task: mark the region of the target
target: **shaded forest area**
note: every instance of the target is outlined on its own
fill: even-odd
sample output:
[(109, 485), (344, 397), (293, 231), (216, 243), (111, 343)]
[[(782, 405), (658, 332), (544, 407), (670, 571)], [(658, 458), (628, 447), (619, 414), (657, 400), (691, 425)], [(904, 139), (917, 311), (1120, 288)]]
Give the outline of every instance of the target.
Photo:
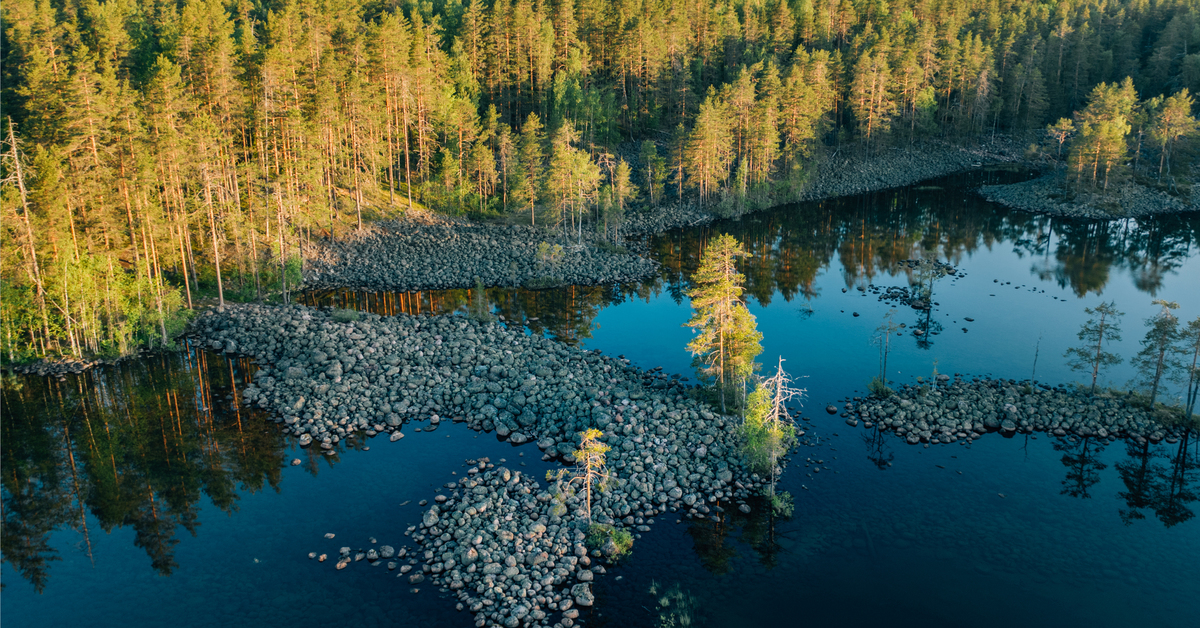
[(1195, 131), (1190, 92), (1200, 89), (1200, 6), (1189, 0), (1032, 3), (1024, 0), (556, 0), (435, 0), (430, 2), (201, 0), (13, 0), (5, 4), (3, 19), (3, 204), (0, 354), (7, 364), (46, 355), (121, 355), (141, 345), (168, 345), (201, 300), (286, 299), (298, 282), (303, 243), (361, 228), (363, 221), (418, 210), (504, 218), (580, 232), (584, 223), (615, 225), (633, 201), (648, 209), (689, 194), (722, 210), (759, 208), (796, 198), (811, 164), (828, 146), (871, 151), (927, 137), (965, 141), (999, 132), (1036, 134), (1045, 154), (1066, 155), (1074, 182), (1100, 188), (1132, 175), (1151, 180), (1187, 171), (1190, 151), (1184, 140)]

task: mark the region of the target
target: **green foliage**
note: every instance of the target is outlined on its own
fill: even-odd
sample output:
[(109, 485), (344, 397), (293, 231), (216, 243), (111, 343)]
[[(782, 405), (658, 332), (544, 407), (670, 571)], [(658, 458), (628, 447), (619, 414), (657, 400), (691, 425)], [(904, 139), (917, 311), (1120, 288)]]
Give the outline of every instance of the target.
[(1115, 308), (1115, 303), (1102, 303), (1095, 308), (1085, 308), (1085, 313), (1092, 317), (1081, 326), (1078, 337), (1084, 344), (1070, 348), (1065, 352), (1064, 357), (1068, 358), (1068, 366), (1073, 370), (1091, 373), (1091, 394), (1095, 393), (1098, 377), (1104, 368), (1121, 362), (1120, 356), (1104, 350), (1105, 344), (1120, 340), (1120, 318), (1124, 314)]
[(1200, 128), (1200, 122), (1191, 114), (1194, 104), (1194, 99), (1185, 88), (1164, 100), (1163, 106), (1155, 112), (1150, 126), (1151, 136), (1159, 145), (1160, 155), (1158, 174), (1160, 178), (1165, 174), (1170, 176), (1171, 170), (1170, 157), (1180, 139), (1197, 133)]
[(793, 516), (795, 507), (793, 497), (789, 492), (783, 491), (772, 493), (768, 498), (775, 515), (789, 520)]
[[(591, 523), (588, 528), (586, 540), (587, 546), (600, 550), (614, 560), (625, 556), (630, 552), (634, 540), (632, 534), (626, 529), (605, 524)], [(611, 539), (613, 545), (606, 550), (608, 544)]]
[[(1070, 3), (1048, 9), (1021, 1), (997, 16), (995, 2), (967, 0), (950, 10), (891, 4), (770, 2), (762, 6), (701, 0), (683, 10), (671, 2), (642, 3), (634, 10), (546, 2), (316, 3), (181, 3), (178, 10), (147, 10), (139, 2), (71, 4), (14, 0), (5, 12), (5, 133), (0, 195), (0, 283), (13, 286), (19, 303), (6, 310), (6, 361), (47, 354), (116, 354), (147, 343), (167, 345), (181, 309), (209, 295), (286, 301), (301, 284), (299, 252), (320, 238), (338, 238), (373, 218), (427, 206), (451, 214), (495, 215), (582, 232), (586, 221), (617, 231), (641, 185), (648, 206), (658, 206), (691, 188), (708, 207), (728, 215), (799, 198), (815, 156), (837, 155), (857, 137), (871, 152), (924, 137), (973, 139), (985, 133), (1051, 129), (1051, 140), (1066, 148), (1075, 180), (1102, 188), (1140, 168), (1178, 191), (1186, 190), (1197, 131), (1191, 94), (1200, 83), (1200, 58), (1192, 50), (1194, 3)], [(620, 145), (640, 142), (639, 160), (625, 165)]]
[(801, 397), (805, 390), (793, 388), (789, 376), (783, 371), (781, 358), (776, 375), (760, 382), (748, 397), (744, 419), (741, 427), (742, 451), (751, 469), (770, 477), (771, 483), (768, 488), (768, 495), (774, 495), (774, 487), (779, 460), (796, 441), (796, 430), (787, 413), (786, 403), (793, 398)]
[(1121, 85), (1101, 83), (1092, 90), (1087, 107), (1077, 114), (1077, 133), (1069, 144), (1069, 153), (1076, 181), (1090, 181), (1093, 186), (1100, 185), (1107, 189), (1111, 175), (1122, 171), (1128, 148), (1125, 138), (1130, 133), (1133, 113), (1137, 103), (1137, 96), (1131, 79), (1127, 77)]
[(547, 481), (560, 481), (566, 476), (571, 475), (564, 491), (573, 490), (569, 487), (578, 481), (584, 489), (587, 518), (591, 522), (592, 488), (596, 488), (601, 492), (606, 492), (613, 477), (606, 466), (606, 454), (611, 448), (600, 440), (604, 436), (602, 431), (592, 428), (579, 433), (581, 441), (580, 448), (571, 453), (576, 461), (576, 469), (574, 473), (570, 473), (565, 469), (547, 471)]
[(360, 320), (360, 314), (357, 310), (343, 309), (337, 309), (332, 313), (330, 317), (334, 322), (345, 323), (355, 322)]
[(655, 611), (658, 615), (655, 628), (687, 628), (698, 623), (698, 599), (683, 590), (678, 583), (666, 589), (653, 580), (648, 591), (654, 600), (656, 605)]
[(885, 381), (881, 378), (875, 375), (868, 383), (867, 387), (870, 394), (875, 397), (880, 398), (885, 398), (894, 395), (894, 390), (887, 386)]
[(551, 245), (546, 242), (540, 242), (536, 252), (536, 260), (541, 264), (556, 270), (563, 257), (564, 251), (562, 246), (558, 244)]
[(487, 299), (485, 287), (480, 277), (476, 275), (473, 295), (468, 305), (468, 318), (483, 323), (488, 323), (493, 322), (495, 318), (492, 313), (490, 305)]
[(737, 258), (750, 256), (735, 238), (725, 233), (711, 241), (693, 278), (696, 287), (688, 293), (695, 313), (686, 325), (697, 330), (696, 336), (687, 346), (700, 377), (716, 384), (724, 409), (726, 391), (736, 384), (745, 382), (755, 370), (754, 358), (761, 353), (762, 334), (757, 331), (755, 320), (741, 300), (744, 278), (736, 269)]
[(748, 397), (746, 416), (741, 429), (744, 454), (753, 469), (757, 472), (768, 475), (772, 474), (777, 459), (783, 455), (795, 438), (795, 427), (785, 420), (773, 415), (774, 400), (770, 390), (759, 385)]

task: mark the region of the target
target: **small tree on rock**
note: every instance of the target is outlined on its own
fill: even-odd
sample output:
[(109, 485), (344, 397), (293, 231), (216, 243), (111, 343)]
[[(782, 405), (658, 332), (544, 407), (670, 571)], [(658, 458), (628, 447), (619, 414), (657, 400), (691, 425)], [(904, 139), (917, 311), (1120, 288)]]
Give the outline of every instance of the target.
[(1068, 365), (1073, 370), (1091, 373), (1091, 394), (1095, 393), (1098, 376), (1103, 369), (1121, 362), (1121, 358), (1116, 354), (1104, 351), (1105, 342), (1121, 341), (1119, 321), (1123, 313), (1117, 310), (1114, 302), (1102, 303), (1095, 308), (1085, 308), (1085, 313), (1093, 317), (1082, 325), (1077, 337), (1084, 343), (1077, 347), (1069, 348), (1063, 356), (1069, 359)]
[[(576, 471), (572, 476), (570, 482), (581, 482), (585, 490), (586, 510), (589, 524), (591, 521), (592, 487), (596, 486), (599, 491), (606, 492), (611, 476), (606, 466), (606, 454), (611, 448), (599, 439), (604, 435), (600, 430), (592, 428), (580, 433), (581, 442), (580, 448), (572, 453), (576, 461)], [(556, 472), (547, 472), (547, 479), (560, 479), (569, 472), (565, 468)]]
[(1158, 299), (1151, 303), (1163, 306), (1159, 314), (1146, 320), (1146, 324), (1149, 329), (1141, 342), (1143, 349), (1133, 358), (1132, 362), (1138, 372), (1137, 382), (1149, 388), (1148, 407), (1153, 408), (1163, 377), (1179, 365), (1176, 356), (1178, 349), (1176, 345), (1179, 336), (1178, 329), (1178, 320), (1170, 311), (1179, 307), (1178, 303)]
[(876, 328), (878, 335), (871, 340), (880, 346), (880, 369), (878, 377), (872, 380), (869, 385), (872, 394), (879, 397), (888, 397), (892, 392), (887, 386), (887, 362), (890, 351), (890, 337), (900, 331), (900, 326), (893, 321), (897, 310), (893, 308), (888, 311), (883, 324)]
[(1186, 356), (1184, 367), (1177, 372), (1177, 381), (1184, 386), (1185, 395), (1184, 414), (1184, 419), (1190, 419), (1194, 412), (1200, 392), (1200, 317), (1197, 317), (1180, 330), (1178, 335), (1180, 353)]
[[(783, 357), (780, 357), (776, 375), (759, 382), (754, 391), (748, 396), (746, 414), (742, 425), (743, 451), (754, 470), (770, 476), (767, 494), (778, 511), (775, 490), (779, 460), (795, 440), (795, 428), (788, 415), (786, 404), (793, 399), (802, 398), (806, 391), (793, 386), (791, 378), (782, 368)], [(782, 504), (791, 500), (781, 500)]]

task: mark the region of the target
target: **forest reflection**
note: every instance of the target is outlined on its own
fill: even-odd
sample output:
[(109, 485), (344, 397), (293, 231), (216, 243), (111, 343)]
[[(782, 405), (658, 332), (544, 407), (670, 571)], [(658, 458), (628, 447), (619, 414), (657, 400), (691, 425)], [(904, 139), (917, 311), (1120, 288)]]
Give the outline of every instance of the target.
[[(32, 377), (5, 377), (0, 415), (4, 452), (2, 463), (3, 558), (41, 592), (48, 582), (51, 564), (61, 558), (51, 543), (51, 532), (69, 527), (83, 536), (82, 548), (91, 557), (91, 540), (97, 526), (106, 533), (125, 526), (134, 529), (134, 544), (145, 551), (155, 572), (168, 576), (178, 567), (173, 554), (181, 530), (196, 536), (203, 496), (227, 514), (236, 511), (241, 494), (271, 488), (278, 491), (288, 443), (278, 427), (240, 406), (236, 396), (255, 370), (251, 361), (191, 349), (147, 357), (61, 379)], [(309, 458), (308, 470), (317, 472), (317, 459)], [(313, 455), (333, 464), (335, 457)]]
[[(107, 531), (130, 526), (155, 571), (168, 576), (177, 566), (173, 553), (181, 530), (196, 535), (204, 496), (224, 512), (236, 512), (239, 495), (269, 487), (278, 491), (290, 441), (271, 423), (239, 406), (236, 397), (254, 371), (253, 363), (193, 349), (157, 355), (63, 379), (8, 376), (0, 396), (0, 435), (5, 446), (2, 462), (3, 557), (41, 592), (59, 555), (50, 538), (55, 529), (77, 530), (90, 554), (91, 525)], [(864, 288), (883, 275), (903, 275), (912, 286), (927, 280), (933, 290), (937, 277), (925, 277), (902, 262), (931, 254), (956, 266), (974, 251), (1006, 245), (1030, 262), (1030, 273), (1084, 295), (1102, 290), (1118, 268), (1130, 272), (1137, 289), (1154, 296), (1166, 278), (1185, 262), (1200, 234), (1200, 214), (1174, 215), (1139, 221), (1077, 221), (1005, 211), (970, 195), (968, 188), (1013, 174), (982, 173), (929, 185), (817, 203), (794, 205), (702, 227), (664, 233), (647, 241), (652, 257), (661, 263), (659, 276), (641, 283), (541, 290), (486, 289), (486, 301), (507, 321), (571, 344), (590, 338), (596, 316), (609, 305), (666, 294), (682, 304), (709, 237), (726, 232), (737, 236), (755, 256), (743, 261), (748, 295), (762, 305), (820, 298), (816, 276), (838, 262), (846, 289)], [(1152, 514), (1167, 527), (1192, 518), (1200, 451), (1194, 434), (1177, 446), (1126, 444), (1126, 457), (1113, 465), (1123, 484), (1121, 518), (1129, 524)], [(739, 532), (765, 565), (774, 565), (789, 543), (775, 532), (775, 519), (744, 521), (736, 513), (731, 520), (692, 522), (689, 532), (706, 567), (716, 573), (728, 569), (737, 547), (726, 538)], [(383, 315), (464, 312), (477, 295), (471, 290), (382, 293), (344, 290), (301, 294), (305, 304), (372, 311)], [(1066, 494), (1085, 498), (1102, 478), (1099, 443), (1062, 443)], [(872, 465), (887, 470), (895, 456), (886, 434), (864, 439)], [(300, 456), (310, 474), (339, 458), (307, 451)], [(925, 343), (936, 329), (927, 309), (909, 327), (926, 330)]]
[(1200, 235), (1200, 213), (1180, 214), (1145, 219), (1097, 222), (1053, 217), (1005, 210), (976, 197), (968, 189), (1010, 174), (986, 173), (968, 177), (957, 177), (928, 185), (814, 203), (792, 205), (734, 220), (716, 222), (704, 228), (667, 233), (653, 239), (652, 256), (663, 265), (662, 277), (672, 294), (684, 294), (709, 236), (731, 232), (754, 256), (742, 263), (748, 295), (767, 307), (777, 294), (789, 303), (798, 296), (809, 300), (820, 296), (815, 284), (817, 275), (836, 260), (840, 264), (845, 288), (867, 287), (881, 274), (906, 274), (911, 286), (921, 280), (903, 261), (933, 256), (956, 267), (975, 251), (1010, 245), (1019, 257), (1031, 259), (1030, 273), (1043, 280), (1052, 280), (1079, 296), (1102, 291), (1115, 269), (1128, 269), (1138, 290), (1155, 295), (1165, 278), (1185, 263)]
[[(1169, 528), (1194, 518), (1195, 514), (1191, 506), (1200, 496), (1196, 486), (1200, 476), (1200, 441), (1194, 431), (1188, 431), (1177, 443), (1121, 441), (1125, 448), (1125, 455), (1112, 464), (1124, 487), (1114, 495), (1118, 499), (1117, 515), (1127, 526), (1145, 520), (1150, 513), (1165, 527)], [(737, 539), (750, 548), (764, 567), (772, 569), (791, 553), (812, 551), (805, 545), (806, 535), (820, 537), (820, 530), (809, 530), (807, 525), (783, 525), (789, 520), (775, 517), (765, 504), (756, 503), (749, 515), (732, 508), (711, 517), (690, 520), (687, 530), (693, 541), (693, 548), (706, 571), (719, 575), (728, 572), (738, 555)], [(1053, 450), (1063, 453), (1061, 461), (1067, 472), (1061, 482), (1061, 494), (1084, 499), (1093, 497), (1094, 487), (1101, 483), (1110, 465), (1100, 459), (1114, 460), (1112, 455), (1104, 456), (1109, 440), (1071, 437), (1052, 441)], [(861, 438), (867, 458), (879, 471), (889, 471), (895, 458), (892, 440), (899, 449), (908, 446), (891, 431), (874, 428), (864, 431)], [(837, 520), (833, 522), (844, 533), (845, 521)], [(863, 538), (870, 537), (865, 524), (861, 522)]]
[[(820, 298), (815, 278), (838, 261), (846, 289), (866, 288), (882, 275), (903, 275), (910, 286), (925, 285), (935, 294), (939, 277), (926, 275), (903, 262), (933, 257), (958, 267), (972, 252), (1010, 245), (1018, 257), (1030, 259), (1030, 275), (1052, 281), (1080, 296), (1102, 291), (1116, 268), (1128, 270), (1138, 290), (1155, 296), (1165, 278), (1184, 264), (1200, 237), (1200, 214), (1171, 215), (1147, 219), (1101, 222), (1058, 218), (1004, 210), (973, 195), (969, 190), (977, 185), (1015, 180), (1021, 173), (993, 171), (956, 176), (927, 185), (819, 202), (795, 204), (701, 227), (670, 231), (649, 239), (650, 256), (661, 264), (659, 276), (643, 282), (605, 286), (574, 286), (543, 290), (485, 289), (487, 303), (508, 321), (571, 344), (589, 338), (593, 320), (603, 308), (632, 299), (646, 299), (666, 292), (676, 303), (683, 303), (709, 238), (727, 232), (737, 237), (754, 256), (740, 261), (748, 297), (765, 307), (779, 297), (788, 302)], [(407, 292), (369, 292), (346, 289), (305, 293), (305, 304), (363, 310), (385, 315), (462, 313), (476, 296), (472, 289)], [(908, 326), (921, 332), (917, 344), (927, 347), (941, 330), (931, 308), (919, 313)]]

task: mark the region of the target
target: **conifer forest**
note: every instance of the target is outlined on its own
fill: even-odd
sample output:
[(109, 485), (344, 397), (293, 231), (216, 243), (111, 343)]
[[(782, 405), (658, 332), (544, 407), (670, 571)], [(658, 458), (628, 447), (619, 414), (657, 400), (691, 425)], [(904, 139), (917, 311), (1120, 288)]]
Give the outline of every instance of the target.
[(117, 356), (144, 346), (169, 346), (200, 304), (250, 300), (287, 301), (298, 284), (307, 245), (348, 236), (373, 221), (425, 212), (575, 231), (620, 224), (625, 214), (689, 201), (727, 211), (776, 205), (798, 197), (815, 165), (836, 154), (869, 154), (932, 140), (968, 144), (1003, 135), (1060, 164), (1071, 186), (1103, 191), (1129, 179), (1168, 191), (1191, 186), (1194, 93), (1200, 89), (1200, 3), (1190, 0), (451, 0), (10, 0), (3, 6), (3, 191), (0, 343), (6, 364), (44, 356)]

